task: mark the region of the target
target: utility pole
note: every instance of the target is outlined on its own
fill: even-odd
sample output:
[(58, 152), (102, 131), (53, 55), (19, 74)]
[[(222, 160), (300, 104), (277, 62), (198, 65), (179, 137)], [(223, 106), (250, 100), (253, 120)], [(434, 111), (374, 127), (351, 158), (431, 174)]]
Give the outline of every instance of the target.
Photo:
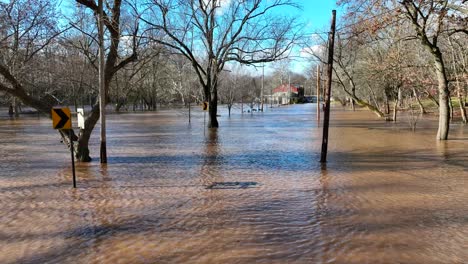
[(291, 104), (291, 87), (290, 74), (288, 69), (288, 79), (289, 93), (288, 100), (288, 104)]
[(104, 51), (104, 38), (103, 15), (103, 0), (98, 0), (98, 16), (99, 54), (99, 65), (98, 69), (99, 73), (99, 96), (100, 118), (100, 142), (101, 140), (100, 149), (100, 163), (107, 163), (106, 138), (106, 128), (105, 111), (106, 103), (105, 78)]
[(274, 107), (272, 106), (273, 104), (273, 86), (271, 86), (270, 93), (270, 108)]
[(265, 67), (263, 62), (262, 67), (262, 75), (261, 92), (261, 110), (263, 113), (264, 109), (264, 67)]
[(316, 85), (317, 85), (316, 99), (317, 105), (317, 119), (319, 122), (320, 118), (320, 110), (321, 112), (320, 105), (320, 81), (321, 83), (320, 76), (320, 65), (317, 65), (317, 78), (316, 76), (317, 81)]
[(332, 80), (333, 66), (334, 46), (335, 34), (336, 14), (336, 10), (333, 10), (332, 13), (331, 31), (329, 34), (329, 42), (328, 53), (327, 76), (327, 85), (325, 95), (325, 102), (323, 132), (322, 145), (320, 163), (326, 163), (327, 159), (328, 138), (329, 130), (330, 107), (330, 103)]

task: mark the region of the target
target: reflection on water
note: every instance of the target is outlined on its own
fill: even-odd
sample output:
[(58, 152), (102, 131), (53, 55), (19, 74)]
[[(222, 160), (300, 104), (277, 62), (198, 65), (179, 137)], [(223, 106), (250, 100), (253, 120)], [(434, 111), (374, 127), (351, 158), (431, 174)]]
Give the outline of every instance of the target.
[[(319, 163), (321, 131), (315, 120), (314, 105), (274, 108), (268, 112), (228, 117), (222, 112), (221, 128), (203, 130), (203, 114), (197, 111), (190, 127), (183, 116), (174, 111), (109, 116), (108, 146), (109, 164), (103, 167), (97, 162), (77, 165), (78, 189), (72, 189), (69, 153), (59, 142), (59, 137), (50, 127), (50, 121), (36, 118), (14, 120), (0, 119), (0, 263), (254, 263), (466, 263), (468, 259), (468, 140), (467, 127), (453, 124), (451, 141), (438, 143), (434, 140), (437, 122), (433, 120), (420, 121), (417, 133), (412, 133), (406, 123), (394, 124), (381, 122), (365, 111), (350, 112), (335, 108), (330, 132), (329, 161), (324, 168)], [(215, 182), (254, 182), (259, 184), (252, 188), (206, 188)], [(97, 135), (93, 135), (91, 153), (98, 153)]]

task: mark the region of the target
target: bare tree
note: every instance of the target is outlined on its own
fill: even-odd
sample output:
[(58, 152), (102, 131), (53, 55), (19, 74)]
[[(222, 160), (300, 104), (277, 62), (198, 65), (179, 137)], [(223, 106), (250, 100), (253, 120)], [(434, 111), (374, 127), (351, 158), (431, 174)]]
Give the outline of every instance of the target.
[[(104, 24), (109, 36), (109, 45), (107, 55), (105, 60), (104, 81), (104, 87), (106, 100), (105, 104), (109, 103), (109, 96), (108, 98), (110, 83), (115, 73), (137, 59), (137, 41), (138, 25), (136, 24), (131, 29), (131, 38), (132, 40), (131, 51), (129, 55), (123, 59), (120, 59), (119, 54), (119, 47), (122, 36), (123, 29), (120, 21), (122, 1), (120, 0), (116, 0), (110, 3), (106, 3), (104, 6), (108, 7), (104, 14)], [(80, 132), (78, 141), (77, 156), (81, 161), (90, 161), (89, 150), (88, 145), (91, 134), (99, 118), (100, 109), (99, 106), (99, 101), (94, 103), (94, 104), (90, 113), (85, 120), (85, 129), (81, 129)], [(76, 1), (89, 9), (97, 18), (98, 14), (98, 4), (93, 0), (76, 0)]]
[(219, 75), (229, 61), (236, 61), (243, 64), (249, 64), (273, 61), (285, 57), (292, 46), (299, 37), (297, 25), (294, 18), (281, 17), (271, 11), (285, 7), (297, 7), (291, 0), (268, 0), (234, 1), (208, 0), (203, 1), (189, 0), (183, 1), (153, 0), (149, 3), (153, 6), (141, 16), (148, 26), (148, 30), (164, 33), (162, 38), (151, 38), (156, 42), (164, 45), (186, 57), (190, 62), (196, 73), (203, 91), (205, 100), (210, 103), (208, 127), (218, 127), (217, 112)]
[(439, 124), (437, 139), (444, 140), (448, 139), (450, 117), (449, 100), (449, 89), (447, 73), (447, 68), (445, 65), (445, 57), (442, 49), (440, 40), (450, 34), (466, 31), (466, 22), (460, 14), (465, 8), (453, 8), (463, 6), (462, 1), (458, 0), (433, 0), (415, 1), (405, 0), (401, 1), (389, 0), (343, 0), (339, 3), (348, 6), (348, 17), (366, 17), (359, 22), (369, 25), (360, 31), (366, 33), (378, 31), (379, 29), (396, 22), (400, 20), (405, 22), (412, 26), (413, 30), (412, 38), (418, 39), (432, 59), (438, 84)]
[(55, 25), (57, 14), (55, 2), (51, 1), (39, 0), (31, 1), (18, 0), (0, 3), (0, 47), (0, 86), (0, 90), (20, 100), (25, 104), (35, 108), (47, 115), (50, 115), (50, 110), (55, 102), (49, 98), (42, 98), (39, 96), (30, 96), (32, 79), (28, 79), (28, 74), (35, 66), (36, 61), (41, 59), (44, 55), (40, 52), (46, 47), (52, 44), (53, 40), (62, 32)]

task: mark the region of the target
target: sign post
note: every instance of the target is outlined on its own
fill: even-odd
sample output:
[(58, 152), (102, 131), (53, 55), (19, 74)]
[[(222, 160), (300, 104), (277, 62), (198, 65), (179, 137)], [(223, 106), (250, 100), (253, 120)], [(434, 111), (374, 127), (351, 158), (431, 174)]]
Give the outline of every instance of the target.
[(72, 129), (71, 114), (70, 109), (66, 107), (62, 108), (53, 108), (51, 112), (52, 119), (53, 123), (53, 128), (56, 129), (68, 129), (69, 131), (69, 137), (71, 156), (72, 164), (73, 184), (73, 188), (76, 188), (76, 179), (75, 170), (74, 157), (73, 134)]
[(72, 168), (73, 184), (73, 188), (76, 188), (76, 177), (75, 170), (74, 153), (74, 146), (72, 138), (72, 129), (69, 129), (70, 148), (71, 154)]

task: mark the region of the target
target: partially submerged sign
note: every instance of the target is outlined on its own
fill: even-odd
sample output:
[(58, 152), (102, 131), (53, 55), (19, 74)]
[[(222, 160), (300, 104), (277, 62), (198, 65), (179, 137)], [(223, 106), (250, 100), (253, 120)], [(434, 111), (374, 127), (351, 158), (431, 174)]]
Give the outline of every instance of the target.
[(77, 115), (78, 127), (82, 129), (86, 128), (85, 127), (84, 110), (83, 108), (78, 108), (77, 111)]
[(53, 108), (51, 114), (52, 114), (53, 128), (56, 129), (70, 129), (72, 128), (71, 115), (70, 109), (68, 107), (64, 107), (62, 108)]
[(68, 129), (69, 135), (69, 143), (71, 155), (72, 164), (73, 182), (73, 187), (76, 188), (76, 179), (74, 159), (74, 151), (73, 134), (70, 109), (67, 107), (64, 107), (60, 108), (53, 108), (51, 112), (53, 124), (53, 128), (56, 129)]
[(253, 188), (257, 186), (257, 182), (213, 182), (212, 184), (206, 187), (206, 189), (242, 189)]

